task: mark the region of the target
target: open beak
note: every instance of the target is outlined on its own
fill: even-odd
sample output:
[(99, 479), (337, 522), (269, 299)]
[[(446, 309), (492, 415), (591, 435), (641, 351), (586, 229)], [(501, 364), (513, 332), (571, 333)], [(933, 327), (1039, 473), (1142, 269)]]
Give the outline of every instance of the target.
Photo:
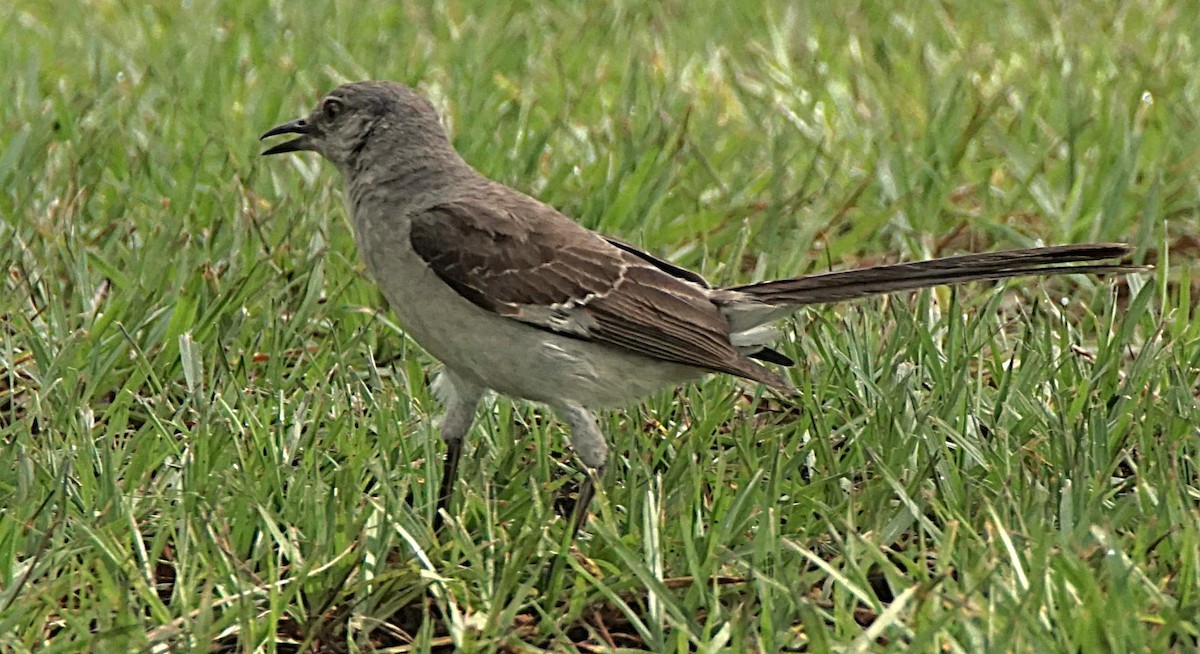
[(312, 129), (306, 119), (299, 119), (273, 128), (262, 135), (260, 140), (283, 134), (300, 134), (298, 138), (275, 145), (262, 152), (262, 156), (299, 151), (312, 150), (311, 139)]

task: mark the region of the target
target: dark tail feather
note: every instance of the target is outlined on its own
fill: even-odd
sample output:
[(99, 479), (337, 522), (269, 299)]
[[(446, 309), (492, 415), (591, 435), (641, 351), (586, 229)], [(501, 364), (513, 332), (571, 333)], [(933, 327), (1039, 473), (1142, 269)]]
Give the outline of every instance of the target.
[(1046, 276), (1064, 274), (1109, 274), (1145, 271), (1152, 267), (1103, 261), (1119, 259), (1129, 254), (1132, 248), (1124, 244), (1081, 244), (974, 254), (844, 271), (815, 274), (797, 278), (756, 283), (726, 289), (748, 294), (765, 303), (775, 305), (801, 305), (827, 303), (936, 286), (1023, 276)]

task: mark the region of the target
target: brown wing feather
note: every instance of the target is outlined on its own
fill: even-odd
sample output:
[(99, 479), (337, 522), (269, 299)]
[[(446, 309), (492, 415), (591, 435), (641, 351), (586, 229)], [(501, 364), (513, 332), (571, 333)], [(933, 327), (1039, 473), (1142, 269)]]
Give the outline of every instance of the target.
[(444, 282), (482, 309), (546, 330), (616, 347), (661, 360), (738, 375), (785, 390), (792, 388), (784, 379), (741, 354), (729, 342), (729, 323), (700, 285), (661, 269), (662, 265), (609, 242), (531, 198), (504, 189), (497, 196), (463, 197), (412, 216), (410, 240), (414, 250)]

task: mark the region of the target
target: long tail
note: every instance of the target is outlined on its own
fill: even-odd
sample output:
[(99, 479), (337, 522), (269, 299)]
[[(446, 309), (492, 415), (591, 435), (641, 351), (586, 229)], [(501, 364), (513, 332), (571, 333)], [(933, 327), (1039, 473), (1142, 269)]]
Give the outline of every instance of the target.
[(756, 283), (725, 289), (752, 295), (757, 301), (770, 305), (794, 306), (836, 302), (877, 295), (936, 286), (1023, 276), (1046, 276), (1064, 274), (1107, 274), (1145, 271), (1151, 267), (1105, 261), (1122, 259), (1133, 249), (1124, 244), (1100, 243), (1057, 246), (958, 256), (915, 262), (809, 275), (797, 278)]

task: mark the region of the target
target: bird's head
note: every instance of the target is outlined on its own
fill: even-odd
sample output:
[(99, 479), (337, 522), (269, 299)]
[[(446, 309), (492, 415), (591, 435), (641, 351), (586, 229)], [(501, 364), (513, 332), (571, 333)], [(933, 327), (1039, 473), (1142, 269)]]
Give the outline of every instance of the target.
[(447, 137), (432, 104), (412, 89), (398, 83), (378, 81), (364, 81), (339, 86), (320, 100), (308, 116), (278, 126), (266, 132), (260, 139), (286, 134), (297, 134), (297, 138), (272, 146), (263, 152), (263, 156), (300, 151), (315, 151), (346, 172), (361, 168), (365, 162), (380, 156), (401, 156), (410, 151), (449, 148)]

